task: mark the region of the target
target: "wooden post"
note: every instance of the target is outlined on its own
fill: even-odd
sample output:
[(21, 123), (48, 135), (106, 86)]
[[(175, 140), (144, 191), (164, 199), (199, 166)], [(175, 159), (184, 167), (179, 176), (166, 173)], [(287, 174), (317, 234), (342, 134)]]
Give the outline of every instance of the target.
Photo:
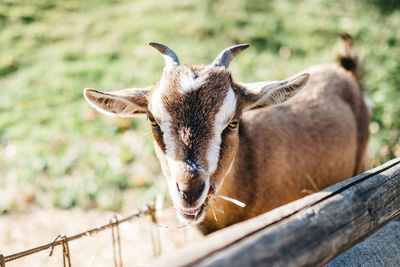
[(252, 219), (232, 226), (208, 236), (204, 239), (172, 254), (158, 259), (149, 265), (160, 266), (271, 266), (321, 266), (341, 253), (364, 239), (392, 220), (400, 216), (400, 157), (360, 175), (334, 185), (324, 190), (283, 206)]

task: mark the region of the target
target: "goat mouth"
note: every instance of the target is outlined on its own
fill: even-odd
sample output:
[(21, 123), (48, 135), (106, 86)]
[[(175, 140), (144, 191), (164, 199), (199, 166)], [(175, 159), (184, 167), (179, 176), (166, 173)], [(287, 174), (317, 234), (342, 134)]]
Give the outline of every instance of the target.
[(183, 208), (179, 209), (179, 212), (185, 219), (193, 221), (197, 220), (201, 217), (203, 212), (204, 212), (204, 205), (199, 206), (201, 207), (195, 208)]

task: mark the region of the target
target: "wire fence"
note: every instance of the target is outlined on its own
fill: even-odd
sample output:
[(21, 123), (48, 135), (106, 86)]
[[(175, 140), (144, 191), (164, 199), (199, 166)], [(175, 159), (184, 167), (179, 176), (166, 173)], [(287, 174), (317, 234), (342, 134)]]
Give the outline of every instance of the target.
[[(54, 247), (62, 245), (63, 261), (63, 267), (71, 267), (71, 255), (68, 243), (71, 241), (79, 239), (83, 237), (91, 236), (99, 232), (107, 229), (111, 229), (114, 261), (114, 267), (123, 267), (123, 264), (121, 250), (121, 243), (119, 225), (132, 220), (141, 216), (151, 216), (152, 222), (157, 225), (156, 210), (154, 203), (151, 203), (136, 211), (130, 215), (120, 219), (115, 215), (110, 219), (109, 223), (85, 231), (71, 236), (67, 236), (64, 234), (59, 234), (50, 242), (46, 244), (26, 250), (15, 253), (11, 255), (5, 255), (0, 254), (0, 267), (5, 267), (7, 262), (10, 262), (45, 250), (50, 249), (49, 257), (53, 255)], [(161, 251), (160, 246), (157, 242), (157, 237), (152, 232), (153, 255), (158, 256)]]

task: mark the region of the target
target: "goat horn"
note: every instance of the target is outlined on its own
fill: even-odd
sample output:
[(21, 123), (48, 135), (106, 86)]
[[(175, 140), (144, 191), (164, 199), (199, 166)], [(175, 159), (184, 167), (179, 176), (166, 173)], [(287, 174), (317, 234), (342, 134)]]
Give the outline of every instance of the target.
[(213, 62), (211, 65), (215, 67), (219, 67), (223, 66), (227, 69), (232, 59), (242, 51), (250, 46), (248, 45), (250, 44), (240, 44), (238, 45), (232, 46), (227, 48), (221, 52)]
[(166, 46), (165, 45), (153, 42), (149, 42), (148, 44), (156, 49), (163, 55), (165, 62), (167, 68), (171, 68), (176, 67), (181, 65), (177, 56), (171, 49)]

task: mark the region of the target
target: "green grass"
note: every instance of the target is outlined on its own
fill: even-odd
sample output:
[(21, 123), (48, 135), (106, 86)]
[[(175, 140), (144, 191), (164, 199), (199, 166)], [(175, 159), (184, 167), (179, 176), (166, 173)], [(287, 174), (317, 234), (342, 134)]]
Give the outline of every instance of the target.
[[(400, 155), (400, 30), (400, 17), (399, 4), (394, 0), (345, 1), (323, 0), (283, 1), (243, 0), (217, 1), (180, 1), (176, 0), (130, 1), (104, 0), (100, 1), (0, 0), (0, 211), (24, 209), (33, 204), (66, 208), (76, 206), (119, 209), (123, 206), (137, 206), (151, 199), (157, 191), (166, 191), (154, 153), (149, 128), (145, 119), (112, 119), (101, 116), (89, 107), (82, 97), (82, 89), (86, 87), (108, 90), (144, 86), (155, 83), (160, 76), (164, 62), (158, 53), (146, 43), (150, 41), (165, 43), (175, 50), (183, 63), (210, 63), (221, 50), (232, 44), (249, 42), (252, 46), (233, 61), (230, 68), (235, 80), (250, 81), (284, 78), (311, 65), (328, 62), (334, 59), (334, 47), (338, 41), (337, 34), (342, 31), (351, 32), (363, 56), (366, 73), (364, 82), (367, 93), (374, 103), (371, 128), (373, 132), (369, 149), (375, 165)], [(279, 51), (290, 51), (290, 57), (281, 57)]]

